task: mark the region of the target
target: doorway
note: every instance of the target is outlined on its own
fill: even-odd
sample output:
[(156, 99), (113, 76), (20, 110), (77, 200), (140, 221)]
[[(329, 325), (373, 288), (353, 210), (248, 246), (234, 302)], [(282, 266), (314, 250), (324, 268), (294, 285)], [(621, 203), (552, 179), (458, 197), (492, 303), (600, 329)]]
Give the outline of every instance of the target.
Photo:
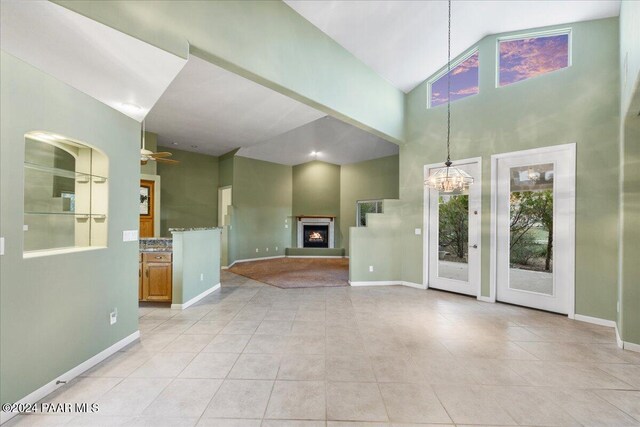
[(492, 284), (496, 300), (573, 316), (575, 292), (575, 144), (563, 145), (503, 154), (492, 156), (493, 179), (492, 204), (493, 267)]
[(222, 228), (221, 241), (221, 266), (225, 267), (228, 266), (228, 250), (230, 218), (229, 219), (230, 212), (230, 208), (232, 204), (232, 186), (218, 187), (218, 226)]
[[(475, 178), (467, 191), (458, 194), (444, 193), (425, 187), (424, 202), (424, 228), (426, 232), (424, 238), (425, 270), (424, 279), (428, 287), (475, 296), (480, 296), (480, 264), (481, 172), (481, 158), (454, 161), (453, 166), (465, 171)], [(442, 163), (424, 167), (425, 180), (430, 174), (442, 168)]]

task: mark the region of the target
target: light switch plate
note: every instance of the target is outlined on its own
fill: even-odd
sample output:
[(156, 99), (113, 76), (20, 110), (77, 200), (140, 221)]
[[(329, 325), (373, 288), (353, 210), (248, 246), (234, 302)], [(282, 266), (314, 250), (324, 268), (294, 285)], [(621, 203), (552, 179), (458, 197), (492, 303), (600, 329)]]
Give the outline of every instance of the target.
[(133, 241), (137, 241), (138, 239), (138, 230), (124, 230), (123, 233), (123, 242)]
[(25, 224), (23, 226), (23, 231), (27, 231), (29, 230), (29, 226)]
[(0, 255), (4, 255), (5, 247), (5, 241), (4, 237), (0, 237)]
[(414, 233), (415, 231), (415, 235), (421, 235), (421, 228), (415, 228)]

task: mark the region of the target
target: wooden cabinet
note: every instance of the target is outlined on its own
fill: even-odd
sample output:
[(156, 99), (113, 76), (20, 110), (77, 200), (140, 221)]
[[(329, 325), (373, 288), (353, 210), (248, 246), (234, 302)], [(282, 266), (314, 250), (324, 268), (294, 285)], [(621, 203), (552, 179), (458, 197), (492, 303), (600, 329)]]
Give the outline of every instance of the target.
[(139, 297), (141, 301), (149, 301), (170, 302), (172, 299), (172, 254), (167, 252), (148, 252), (142, 254), (142, 260), (140, 270), (141, 281), (140, 284)]

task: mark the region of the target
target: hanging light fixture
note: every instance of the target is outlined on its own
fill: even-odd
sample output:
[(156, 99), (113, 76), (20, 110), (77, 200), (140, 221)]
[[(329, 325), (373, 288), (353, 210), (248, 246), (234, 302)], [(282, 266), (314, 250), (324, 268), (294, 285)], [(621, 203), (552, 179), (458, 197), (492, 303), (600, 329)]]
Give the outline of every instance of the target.
[(444, 193), (461, 193), (468, 189), (474, 181), (473, 177), (463, 170), (453, 167), (450, 157), (451, 112), (450, 114), (451, 76), (451, 0), (448, 0), (448, 51), (447, 74), (447, 138), (446, 142), (447, 146), (447, 159), (445, 163), (445, 168), (439, 169), (433, 173), (425, 180), (424, 184), (429, 187)]

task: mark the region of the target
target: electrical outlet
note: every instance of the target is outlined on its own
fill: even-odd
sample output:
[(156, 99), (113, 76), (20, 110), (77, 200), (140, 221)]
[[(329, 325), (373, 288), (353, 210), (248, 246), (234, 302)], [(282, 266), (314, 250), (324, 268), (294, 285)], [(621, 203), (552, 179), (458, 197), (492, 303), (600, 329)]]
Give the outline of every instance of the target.
[(0, 255), (4, 255), (5, 247), (5, 241), (4, 237), (0, 237)]
[(373, 271), (373, 266), (371, 266), (373, 265), (369, 266), (369, 272), (373, 272), (374, 270)]
[(278, 251), (278, 246), (277, 247), (276, 245), (275, 250)]
[(285, 224), (285, 229), (288, 229), (288, 224)]
[(258, 247), (257, 249), (256, 247), (256, 253), (260, 252), (259, 251)]
[(114, 308), (114, 312), (113, 310), (110, 314), (110, 325), (114, 325), (117, 321), (117, 318), (118, 312), (117, 308)]
[(266, 251), (267, 252), (269, 252), (269, 248), (267, 246)]
[(202, 272), (200, 275), (200, 281), (203, 281), (204, 279), (204, 275)]
[(23, 231), (27, 231), (29, 230), (29, 226), (25, 224), (23, 226)]
[(421, 228), (415, 228), (414, 233), (415, 231), (415, 235), (419, 235), (423, 234), (421, 232)]

